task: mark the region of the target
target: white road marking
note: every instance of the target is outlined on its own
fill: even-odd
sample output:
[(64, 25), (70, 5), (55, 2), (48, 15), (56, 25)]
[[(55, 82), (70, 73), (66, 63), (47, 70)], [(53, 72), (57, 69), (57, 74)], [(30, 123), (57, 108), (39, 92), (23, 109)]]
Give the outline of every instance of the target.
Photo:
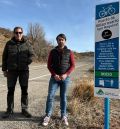
[[(33, 68), (28, 69), (30, 70), (36, 70), (44, 68), (41, 66), (42, 67), (39, 67), (35, 68), (37, 67)], [(47, 67), (46, 66), (46, 68), (47, 68)]]
[(37, 65), (35, 66), (31, 66), (32, 68), (35, 67), (46, 66), (48, 65)]
[(75, 66), (75, 68), (78, 68), (84, 66), (91, 65), (89, 64), (85, 64), (83, 65)]
[(46, 65), (36, 65), (38, 66), (33, 66), (29, 67), (31, 70), (38, 67), (41, 68), (44, 66), (48, 66)]
[(0, 89), (2, 87), (6, 87), (6, 85), (1, 85), (0, 83)]
[[(50, 73), (48, 74), (42, 75), (34, 78), (30, 78), (29, 81), (31, 81), (42, 78), (43, 77), (51, 75)], [(75, 68), (79, 68), (80, 67), (89, 65), (90, 64), (86, 64), (84, 65), (80, 65), (75, 67)], [(32, 68), (37, 67), (41, 67), (39, 66), (33, 66)], [(6, 85), (1, 85), (3, 86), (0, 86), (1, 87), (5, 86)], [(44, 66), (46, 66), (45, 64)], [(32, 70), (33, 69), (31, 69), (31, 70)], [(0, 72), (0, 74), (1, 74), (1, 73)]]
[[(29, 81), (35, 80), (43, 77), (51, 75), (52, 74), (47, 74), (45, 75), (44, 75), (37, 77), (29, 79)], [(81, 65), (74, 67), (77, 68), (78, 68), (82, 66), (86, 66), (90, 64), (85, 64), (87, 65)]]
[[(28, 67), (31, 69), (29, 70), (34, 70), (39, 68), (43, 68), (43, 66), (46, 66), (47, 68), (47, 65), (36, 65), (38, 66), (34, 66)], [(3, 74), (1, 69), (0, 71), (0, 75), (2, 75)]]
[(37, 77), (29, 79), (29, 81), (35, 80), (43, 77), (51, 75), (52, 74), (47, 74)]

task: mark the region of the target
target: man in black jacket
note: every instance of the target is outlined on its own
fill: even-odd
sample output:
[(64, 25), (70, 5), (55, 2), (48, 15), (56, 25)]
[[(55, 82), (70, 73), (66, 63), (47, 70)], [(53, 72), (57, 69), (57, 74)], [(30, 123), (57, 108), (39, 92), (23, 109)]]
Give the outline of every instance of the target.
[(23, 29), (20, 27), (15, 27), (13, 33), (13, 38), (6, 43), (3, 53), (2, 60), (2, 70), (5, 77), (7, 77), (7, 86), (8, 90), (7, 97), (7, 110), (3, 116), (3, 118), (8, 118), (13, 114), (14, 102), (14, 95), (15, 87), (17, 80), (18, 76), (19, 77), (19, 81), (21, 89), (21, 106), (22, 114), (26, 117), (30, 118), (31, 116), (27, 109), (28, 109), (28, 85), (29, 73), (29, 69), (28, 65), (31, 63), (34, 56), (33, 48), (32, 47), (28, 41), (23, 37)]

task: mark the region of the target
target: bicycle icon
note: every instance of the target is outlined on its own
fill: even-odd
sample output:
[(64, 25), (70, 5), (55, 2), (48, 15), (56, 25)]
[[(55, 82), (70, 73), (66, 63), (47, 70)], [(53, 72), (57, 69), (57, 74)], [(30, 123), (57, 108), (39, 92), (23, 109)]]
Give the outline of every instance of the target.
[(102, 18), (108, 15), (112, 15), (115, 14), (115, 8), (112, 7), (112, 5), (109, 5), (107, 8), (103, 7), (103, 11), (102, 9), (99, 13), (99, 17)]

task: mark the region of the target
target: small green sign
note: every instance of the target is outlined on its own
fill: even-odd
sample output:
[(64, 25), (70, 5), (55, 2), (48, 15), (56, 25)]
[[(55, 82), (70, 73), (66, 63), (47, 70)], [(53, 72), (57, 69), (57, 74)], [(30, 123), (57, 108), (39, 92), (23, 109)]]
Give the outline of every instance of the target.
[(103, 95), (104, 93), (102, 89), (98, 89), (100, 90), (96, 93), (99, 95)]
[(115, 71), (116, 72), (112, 71), (108, 72), (110, 71), (95, 71), (95, 77), (105, 77), (116, 78), (120, 75), (117, 74), (119, 73)]

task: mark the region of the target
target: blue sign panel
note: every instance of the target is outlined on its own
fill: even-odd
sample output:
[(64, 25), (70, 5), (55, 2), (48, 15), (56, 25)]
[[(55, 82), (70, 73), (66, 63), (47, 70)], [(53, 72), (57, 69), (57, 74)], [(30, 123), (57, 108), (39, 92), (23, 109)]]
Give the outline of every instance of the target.
[(96, 59), (95, 68), (97, 70), (104, 70), (105, 72), (105, 70), (109, 71), (107, 70), (112, 71), (118, 71), (119, 69), (118, 63), (119, 59), (118, 56), (119, 50), (119, 46), (118, 41), (119, 43), (119, 38), (113, 38), (115, 39), (108, 40), (97, 42), (96, 41), (95, 50), (96, 51), (95, 58)]
[(119, 88), (118, 78), (96, 78), (95, 83), (97, 88), (98, 87), (107, 88), (111, 88), (114, 89), (112, 88), (117, 89)]
[(96, 19), (100, 19), (106, 17), (120, 13), (119, 12), (119, 4), (118, 3), (120, 2), (116, 2), (107, 4), (97, 5), (96, 8)]

